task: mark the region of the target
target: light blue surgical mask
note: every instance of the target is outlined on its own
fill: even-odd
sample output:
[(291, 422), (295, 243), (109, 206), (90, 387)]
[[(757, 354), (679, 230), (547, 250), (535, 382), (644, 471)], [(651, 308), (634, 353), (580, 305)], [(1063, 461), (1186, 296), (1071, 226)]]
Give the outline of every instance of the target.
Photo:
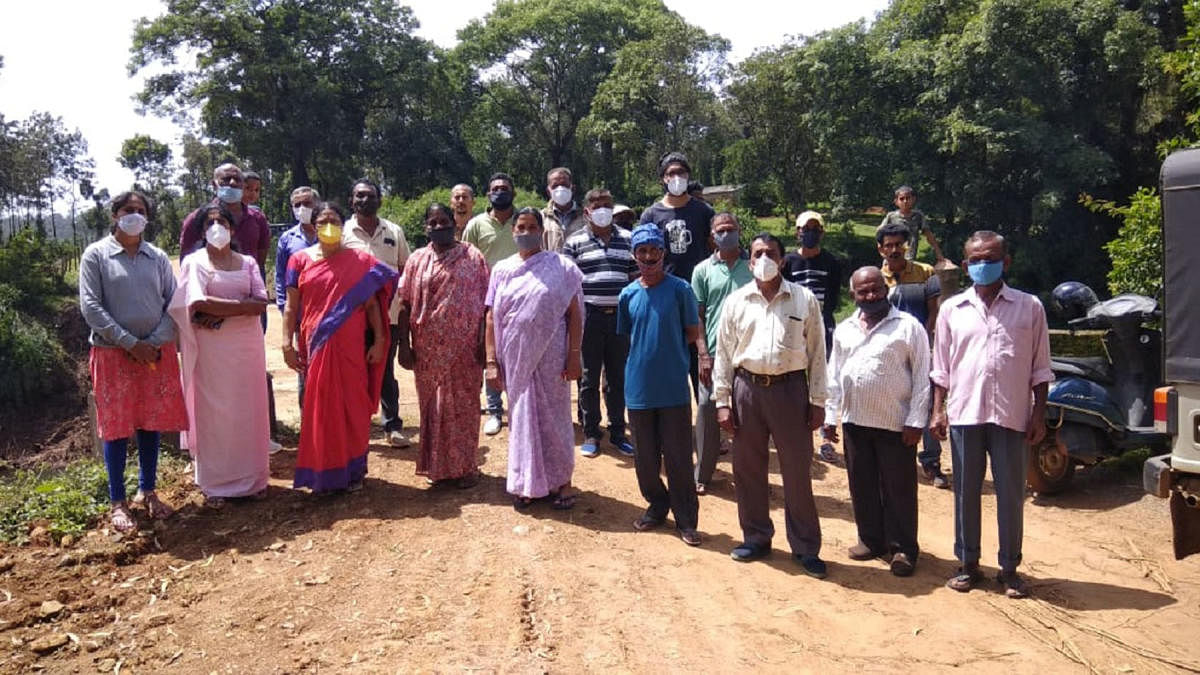
[(217, 196), (220, 201), (227, 204), (237, 203), (241, 201), (243, 194), (242, 188), (240, 188), (229, 186), (220, 186), (217, 190)]
[(533, 232), (535, 233), (514, 234), (513, 239), (520, 251), (532, 251), (540, 248), (542, 241), (542, 237), (541, 233)]
[(739, 232), (736, 230), (730, 230), (726, 231), (713, 233), (713, 239), (718, 249), (725, 251), (736, 249), (740, 246)]
[(1004, 270), (1004, 263), (1002, 259), (997, 261), (983, 261), (968, 264), (967, 268), (968, 274), (972, 280), (977, 285), (986, 286), (994, 283), (1002, 277)]

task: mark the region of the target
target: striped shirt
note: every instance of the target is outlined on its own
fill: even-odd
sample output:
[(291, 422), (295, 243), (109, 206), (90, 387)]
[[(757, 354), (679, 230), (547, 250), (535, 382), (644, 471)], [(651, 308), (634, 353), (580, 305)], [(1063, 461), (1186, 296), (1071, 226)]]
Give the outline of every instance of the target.
[(904, 427), (924, 428), (928, 422), (930, 349), (924, 328), (914, 317), (893, 307), (883, 319), (869, 330), (862, 325), (861, 311), (857, 310), (836, 326), (829, 360), (825, 425), (834, 425), (840, 422), (890, 431), (902, 431)]
[(631, 233), (627, 230), (614, 225), (607, 245), (586, 227), (567, 238), (561, 253), (574, 261), (583, 275), (582, 287), (585, 303), (602, 307), (617, 307), (620, 291), (637, 275), (637, 267), (631, 251)]

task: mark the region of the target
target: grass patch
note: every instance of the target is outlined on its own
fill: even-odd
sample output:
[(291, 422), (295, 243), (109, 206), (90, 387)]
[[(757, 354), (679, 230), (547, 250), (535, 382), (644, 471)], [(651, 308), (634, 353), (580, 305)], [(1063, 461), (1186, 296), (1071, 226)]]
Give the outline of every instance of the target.
[[(33, 523), (43, 523), (56, 542), (64, 535), (82, 533), (109, 509), (107, 474), (103, 460), (87, 457), (60, 468), (19, 469), (5, 476), (0, 483), (0, 540), (20, 544), (25, 542)], [(170, 451), (165, 444), (158, 463), (159, 486), (163, 486), (178, 477), (187, 461), (185, 457)], [(126, 461), (125, 486), (130, 499), (136, 493), (138, 465), (135, 449)]]

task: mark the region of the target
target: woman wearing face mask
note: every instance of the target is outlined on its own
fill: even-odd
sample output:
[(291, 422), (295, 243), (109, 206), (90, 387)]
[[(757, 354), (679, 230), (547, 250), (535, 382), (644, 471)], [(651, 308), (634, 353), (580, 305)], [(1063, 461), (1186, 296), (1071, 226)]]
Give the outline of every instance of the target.
[(407, 260), (398, 293), (399, 302), (397, 362), (403, 367), (414, 370), (420, 416), (420, 450), (416, 463), (416, 474), (425, 476), (430, 484), (453, 480), (458, 488), (469, 488), (478, 483), (476, 452), (478, 445), (478, 393), (481, 385), (483, 317), (489, 273), (484, 256), (473, 246), (456, 241), (453, 213), (444, 204), (432, 203), (425, 212), (425, 229), (430, 244), (414, 252)]
[(82, 255), (79, 271), (79, 294), (81, 311), (91, 330), (89, 368), (93, 383), (98, 433), (103, 442), (112, 507), (111, 524), (119, 532), (131, 531), (137, 526), (126, 504), (124, 473), (129, 436), (136, 434), (139, 460), (139, 490), (133, 502), (145, 504), (151, 518), (166, 518), (173, 511), (155, 495), (160, 431), (183, 431), (188, 425), (181, 390), (175, 344), (176, 327), (166, 310), (176, 286), (169, 258), (162, 250), (141, 239), (152, 209), (150, 200), (138, 191), (120, 193), (111, 203), (113, 226), (110, 235), (90, 245)]
[(335, 203), (325, 202), (314, 207), (318, 244), (293, 254), (288, 262), (282, 348), (285, 363), (294, 370), (305, 374), (305, 395), (302, 409), (301, 434), (293, 483), (295, 488), (308, 487), (315, 493), (360, 489), (367, 470), (367, 452), (371, 417), (379, 404), (388, 340), (383, 338), (368, 344), (365, 337), (369, 326), (373, 336), (388, 336), (386, 308), (390, 305), (398, 273), (366, 252), (342, 247), (343, 211)]
[(574, 438), (571, 418), (569, 381), (579, 379), (582, 370), (581, 349), (583, 323), (581, 273), (572, 261), (560, 254), (542, 250), (543, 218), (537, 210), (525, 207), (516, 213), (512, 231), (519, 253), (497, 263), (493, 268), (486, 299), (486, 377), (491, 387), (508, 391), (510, 406), (509, 466), (507, 488), (518, 511), (527, 507), (536, 499), (552, 496), (554, 509), (569, 509), (574, 505), (575, 495), (568, 491), (574, 464)]
[(232, 215), (225, 206), (209, 206), (203, 213), (202, 225), (206, 247), (185, 258), (180, 266), (179, 283), (169, 309), (179, 328), (183, 368), (184, 396), (191, 424), (184, 441), (194, 458), (195, 480), (211, 506), (221, 506), (225, 497), (265, 497), (269, 475), (268, 449), (269, 429), (269, 408), (263, 381), (266, 362), (259, 318), (267, 308), (267, 294), (255, 260), (232, 250)]

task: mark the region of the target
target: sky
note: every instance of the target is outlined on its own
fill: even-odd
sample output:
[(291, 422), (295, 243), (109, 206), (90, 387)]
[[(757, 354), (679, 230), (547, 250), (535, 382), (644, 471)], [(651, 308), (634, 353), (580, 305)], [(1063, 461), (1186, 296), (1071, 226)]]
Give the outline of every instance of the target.
[[(157, 17), (166, 11), (162, 0), (122, 0), (108, 3), (95, 0), (43, 0), (36, 2), (4, 1), (5, 39), (0, 45), (3, 67), (0, 71), (0, 112), (7, 121), (27, 118), (32, 111), (46, 111), (62, 118), (67, 129), (79, 129), (89, 144), (89, 154), (96, 162), (96, 185), (116, 193), (133, 183), (133, 176), (115, 160), (123, 140), (141, 132), (172, 145), (178, 154), (181, 129), (165, 118), (138, 115), (133, 97), (141, 88), (141, 78), (128, 76), (129, 45), (133, 27), (139, 17)], [(780, 44), (790, 35), (809, 35), (863, 18), (870, 20), (888, 4), (888, 0), (734, 0), (665, 0), (666, 5), (706, 31), (719, 34), (732, 42), (731, 62), (740, 61), (758, 49)], [(419, 35), (449, 49), (457, 42), (456, 32), (473, 18), (484, 17), (493, 6), (493, 0), (399, 0), (410, 6), (421, 25)]]

